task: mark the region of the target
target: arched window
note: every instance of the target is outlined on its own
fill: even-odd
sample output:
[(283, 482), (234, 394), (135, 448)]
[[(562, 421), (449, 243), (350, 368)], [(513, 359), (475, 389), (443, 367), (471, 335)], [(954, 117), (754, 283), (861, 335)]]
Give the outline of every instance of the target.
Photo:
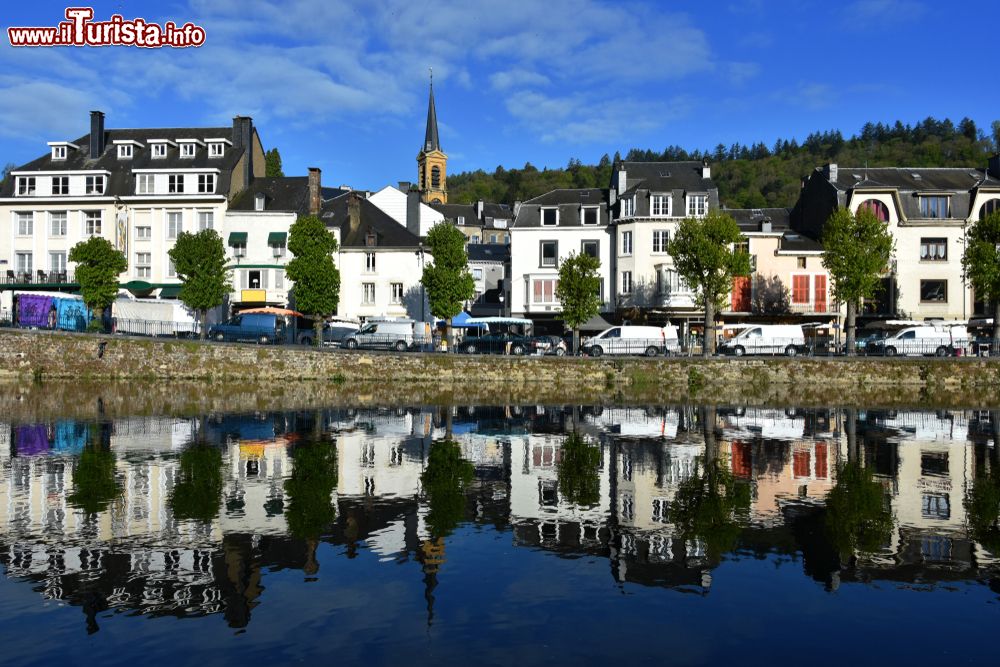
[(431, 189), (441, 189), (441, 169), (437, 166), (433, 166), (431, 169)]
[(889, 222), (889, 214), (888, 207), (881, 201), (874, 199), (868, 199), (861, 203), (858, 210), (867, 209), (871, 211), (879, 221)]
[(985, 201), (981, 208), (979, 215), (979, 220), (982, 220), (991, 214), (1000, 210), (1000, 199), (996, 198)]

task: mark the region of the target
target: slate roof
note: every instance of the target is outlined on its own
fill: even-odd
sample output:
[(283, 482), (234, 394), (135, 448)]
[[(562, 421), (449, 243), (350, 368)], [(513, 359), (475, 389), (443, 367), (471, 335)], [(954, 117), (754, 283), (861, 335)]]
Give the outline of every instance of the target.
[[(420, 239), (370, 201), (356, 193), (347, 192), (323, 203), (320, 217), (328, 227), (338, 227), (341, 231), (341, 246), (345, 248), (360, 248), (367, 247), (367, 238), (370, 231), (376, 234), (376, 247), (419, 247)], [(360, 223), (356, 229), (351, 230), (350, 225), (348, 201), (353, 196), (358, 198), (360, 218)]]
[(808, 251), (823, 251), (822, 243), (807, 236), (789, 230), (784, 233), (780, 241), (779, 250), (787, 252)]
[(428, 110), (424, 144), (423, 151), (428, 152), (441, 150), (439, 140), (436, 113), (433, 90), (433, 83), (431, 83), (429, 97)]
[(620, 168), (626, 171), (626, 189), (640, 186), (653, 192), (664, 192), (681, 189), (691, 192), (706, 192), (716, 187), (711, 178), (707, 179), (702, 178), (703, 163), (699, 161), (685, 161), (681, 162), (620, 162)]
[(464, 225), (474, 225), (479, 223), (474, 206), (470, 204), (452, 204), (428, 203), (427, 205), (444, 216), (448, 220), (455, 222), (458, 217), (464, 217)]
[(511, 255), (511, 249), (510, 245), (504, 244), (493, 244), (483, 243), (481, 244), (469, 244), (467, 247), (468, 258), (470, 262), (493, 262), (504, 263), (510, 261)]
[[(53, 160), (49, 150), (45, 155), (17, 168), (13, 171), (52, 171), (69, 172), (83, 170), (105, 170), (111, 173), (105, 192), (106, 196), (124, 196), (133, 195), (135, 190), (134, 179), (131, 173), (133, 169), (156, 169), (160, 170), (202, 168), (216, 168), (220, 170), (215, 192), (224, 194), (229, 192), (232, 171), (243, 153), (243, 149), (226, 144), (223, 157), (209, 158), (207, 146), (197, 145), (195, 158), (180, 158), (179, 147), (168, 144), (166, 157), (153, 159), (149, 139), (167, 139), (174, 142), (180, 139), (197, 139), (203, 142), (208, 139), (226, 139), (232, 141), (232, 127), (215, 128), (162, 128), (105, 130), (105, 150), (97, 159), (91, 159), (89, 151), (90, 139), (89, 133), (69, 142), (78, 146), (79, 150), (68, 148), (66, 160)], [(143, 148), (134, 147), (133, 159), (118, 159), (117, 148), (113, 141), (138, 141)], [(6, 197), (13, 196), (15, 179), (8, 179), (0, 195)]]
[[(255, 201), (257, 193), (263, 193), (265, 197), (264, 210), (274, 212), (293, 212), (299, 215), (307, 215), (309, 211), (309, 194), (308, 177), (269, 177), (255, 178), (249, 187), (234, 198), (228, 207), (229, 211), (255, 211)], [(323, 200), (328, 200), (348, 192), (339, 188), (321, 188), (321, 196)]]
[(791, 208), (759, 208), (757, 209), (724, 209), (723, 212), (729, 214), (737, 223), (742, 231), (747, 232), (760, 231), (760, 222), (765, 219), (770, 219), (772, 232), (779, 232), (790, 228), (790, 220)]
[(599, 215), (597, 227), (606, 226), (609, 222), (609, 218), (606, 197), (606, 190), (595, 188), (587, 189), (557, 189), (534, 198), (523, 203), (512, 226), (520, 228), (541, 226), (541, 208), (557, 206), (559, 210), (559, 220), (558, 227), (581, 226), (580, 213), (581, 206), (599, 206)]

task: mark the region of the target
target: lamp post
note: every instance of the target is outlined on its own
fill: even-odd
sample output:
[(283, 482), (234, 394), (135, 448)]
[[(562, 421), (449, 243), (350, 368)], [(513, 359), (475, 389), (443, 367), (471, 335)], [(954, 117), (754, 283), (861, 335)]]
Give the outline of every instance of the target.
[(499, 311), (498, 315), (502, 317), (504, 314), (504, 305), (505, 297), (502, 291), (499, 295)]

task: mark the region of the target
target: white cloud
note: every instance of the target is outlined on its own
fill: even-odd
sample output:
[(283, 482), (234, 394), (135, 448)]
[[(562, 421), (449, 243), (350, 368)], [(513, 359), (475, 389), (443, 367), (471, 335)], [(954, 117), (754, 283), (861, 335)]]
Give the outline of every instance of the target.
[(490, 77), (490, 83), (495, 90), (501, 91), (505, 91), (514, 87), (547, 86), (550, 82), (549, 78), (537, 72), (523, 69), (511, 69), (493, 73)]

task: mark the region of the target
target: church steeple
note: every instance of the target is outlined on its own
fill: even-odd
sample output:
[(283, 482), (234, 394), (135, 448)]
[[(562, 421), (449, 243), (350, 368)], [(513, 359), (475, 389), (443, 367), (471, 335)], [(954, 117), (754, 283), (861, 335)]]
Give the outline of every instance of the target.
[(418, 188), (421, 194), (422, 201), (426, 203), (447, 203), (446, 169), (447, 165), (447, 155), (441, 150), (439, 138), (436, 110), (433, 87), (433, 74), (431, 70), (429, 97), (426, 126), (424, 143), (417, 157), (418, 165)]

